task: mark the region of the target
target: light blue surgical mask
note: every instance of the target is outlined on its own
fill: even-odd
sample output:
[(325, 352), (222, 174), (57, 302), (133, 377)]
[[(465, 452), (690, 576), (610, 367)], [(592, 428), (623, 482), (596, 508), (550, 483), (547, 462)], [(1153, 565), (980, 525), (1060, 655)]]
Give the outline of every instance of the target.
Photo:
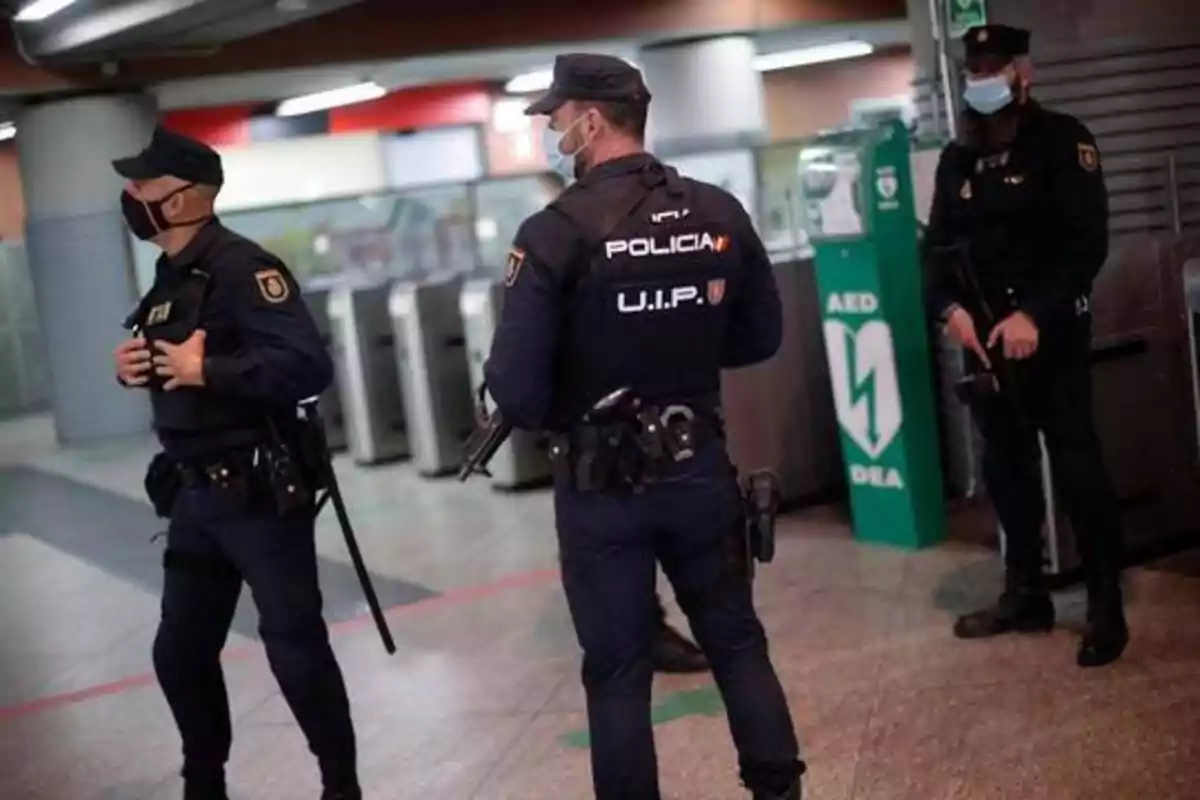
[(1006, 75), (1002, 74), (982, 79), (967, 79), (964, 94), (964, 100), (974, 110), (985, 115), (991, 115), (1011, 104), (1014, 98), (1013, 90)]
[(568, 132), (583, 120), (582, 115), (573, 122), (563, 131), (552, 130), (548, 124), (544, 127), (542, 133), (542, 144), (550, 167), (569, 180), (573, 180), (577, 177), (575, 171), (575, 164), (578, 154), (587, 146), (588, 142), (586, 142), (574, 151), (570, 153), (564, 153), (561, 149), (562, 140)]

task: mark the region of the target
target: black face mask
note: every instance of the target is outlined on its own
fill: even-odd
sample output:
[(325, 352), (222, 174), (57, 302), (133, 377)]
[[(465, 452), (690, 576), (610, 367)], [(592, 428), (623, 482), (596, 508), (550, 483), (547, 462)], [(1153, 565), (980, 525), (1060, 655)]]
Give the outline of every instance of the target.
[(167, 220), (163, 212), (163, 205), (172, 197), (187, 189), (191, 188), (196, 184), (188, 184), (173, 191), (162, 198), (151, 201), (143, 201), (134, 197), (127, 191), (123, 191), (120, 199), (122, 213), (127, 225), (134, 236), (141, 240), (146, 241), (171, 228), (194, 224), (199, 221), (171, 223)]

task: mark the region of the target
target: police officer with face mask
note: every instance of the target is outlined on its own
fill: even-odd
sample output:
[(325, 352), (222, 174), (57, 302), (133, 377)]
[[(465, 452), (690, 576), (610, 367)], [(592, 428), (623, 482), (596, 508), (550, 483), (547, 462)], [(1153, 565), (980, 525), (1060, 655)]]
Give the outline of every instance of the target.
[(1093, 136), (1078, 119), (1043, 108), (1030, 97), (1029, 32), (1001, 25), (974, 27), (966, 33), (966, 104), (961, 141), (947, 146), (940, 159), (925, 251), (932, 272), (931, 301), (949, 336), (969, 350), (975, 375), (963, 385), (986, 444), (983, 470), (1007, 539), (1005, 590), (996, 606), (959, 619), (954, 630), (960, 638), (982, 638), (1005, 633), (1051, 630), (1056, 612), (1043, 578), (1042, 531), (1046, 515), (1038, 434), (1042, 434), (1050, 457), (1054, 485), (1077, 538), (1087, 576), (1088, 623), (1078, 655), (1079, 666), (1098, 667), (1118, 659), (1129, 641), (1119, 580), (1122, 558), (1120, 511), (1094, 426), (1090, 368), (1091, 322), (1087, 299), (1108, 252), (1108, 201), (1098, 150)]
[(802, 764), (784, 693), (768, 657), (766, 637), (753, 607), (745, 557), (742, 495), (725, 447), (719, 397), (720, 369), (759, 363), (775, 354), (781, 339), (781, 308), (769, 260), (746, 212), (732, 196), (714, 186), (683, 178), (643, 150), (649, 94), (639, 72), (621, 59), (578, 53), (557, 58), (552, 87), (527, 113), (549, 116), (549, 156), (572, 163), (579, 180), (544, 210), (524, 221), (508, 260), (504, 311), (484, 373), (498, 409), (518, 428), (553, 432), (556, 519), (564, 588), (584, 658), (582, 677), (587, 696), (594, 791), (598, 800), (658, 800), (660, 795), (650, 709), (654, 643), (656, 559), (661, 564), (715, 675), (727, 708), (743, 781), (757, 800), (799, 799)]
[(321, 767), (325, 800), (359, 800), (355, 740), (345, 687), (329, 641), (318, 583), (311, 464), (305, 465), (292, 441), (298, 402), (324, 392), (332, 377), (332, 364), (293, 277), (278, 258), (220, 225), (212, 208), (224, 178), (219, 154), (201, 143), (159, 128), (141, 154), (114, 162), (115, 170), (128, 181), (120, 201), (131, 233), (161, 248), (154, 284), (127, 323), (136, 331), (114, 354), (120, 383), (149, 390), (156, 433), (163, 449), (148, 471), (146, 487), (159, 515), (169, 518), (161, 621), (152, 652), (156, 674), (182, 735), (184, 800), (227, 800), (224, 769), (232, 745), (230, 712), (220, 659), (244, 580), (260, 614), (259, 629), (271, 668)]

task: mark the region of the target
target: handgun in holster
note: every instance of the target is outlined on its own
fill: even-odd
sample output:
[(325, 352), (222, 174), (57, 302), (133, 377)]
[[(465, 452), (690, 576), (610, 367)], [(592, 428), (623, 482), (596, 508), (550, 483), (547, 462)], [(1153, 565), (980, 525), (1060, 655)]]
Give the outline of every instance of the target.
[(626, 447), (627, 439), (632, 429), (629, 424), (638, 411), (641, 402), (631, 394), (631, 387), (623, 387), (605, 395), (593, 404), (583, 416), (573, 438), (574, 453), (564, 454), (563, 462), (568, 466), (568, 473), (571, 484), (578, 492), (605, 491), (622, 481), (622, 476), (636, 472), (638, 465), (629, 463), (630, 457), (641, 450), (642, 442), (635, 448)]
[(746, 528), (747, 564), (753, 578), (755, 562), (766, 564), (773, 562), (775, 551), (775, 528), (781, 497), (781, 489), (779, 477), (772, 470), (762, 469), (747, 474), (744, 484), (744, 493)]

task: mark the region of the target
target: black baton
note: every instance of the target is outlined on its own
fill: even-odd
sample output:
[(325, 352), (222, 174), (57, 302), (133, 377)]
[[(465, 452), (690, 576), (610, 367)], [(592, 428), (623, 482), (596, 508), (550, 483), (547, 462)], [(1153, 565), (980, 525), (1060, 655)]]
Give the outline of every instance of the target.
[(321, 459), (325, 492), (315, 505), (314, 518), (319, 515), (327, 501), (331, 501), (348, 549), (353, 566), (386, 652), (392, 656), (396, 651), (396, 645), (379, 601), (356, 539), (332, 463), (332, 457), (328, 447), (323, 424), (314, 402), (300, 404), (299, 408), (309, 427)]

